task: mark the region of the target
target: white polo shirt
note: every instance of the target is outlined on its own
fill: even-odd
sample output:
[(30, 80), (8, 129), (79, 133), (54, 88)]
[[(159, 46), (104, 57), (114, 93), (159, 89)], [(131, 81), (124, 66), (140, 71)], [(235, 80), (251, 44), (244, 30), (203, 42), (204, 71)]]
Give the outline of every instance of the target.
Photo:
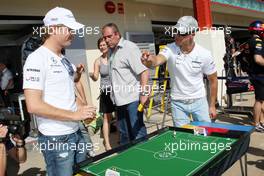
[(216, 68), (215, 63), (209, 50), (202, 47), (196, 43), (193, 49), (190, 53), (186, 54), (182, 53), (179, 47), (175, 43), (171, 43), (166, 46), (159, 54), (163, 55), (167, 59), (168, 65), (168, 70), (170, 75), (171, 93), (171, 98), (174, 100), (181, 100), (201, 98), (206, 96), (206, 92), (203, 80), (203, 74), (208, 75), (212, 74), (216, 72)]
[[(43, 97), (43, 101), (55, 107), (67, 110), (73, 111), (77, 110), (75, 99), (74, 82), (73, 77), (69, 75), (65, 67), (61, 62), (61, 58), (47, 48), (42, 46), (36, 50), (36, 51), (29, 55), (24, 66), (23, 73), (23, 89), (33, 89), (42, 90)], [(77, 121), (64, 121), (54, 120), (49, 118), (36, 115), (37, 118), (38, 128), (41, 133), (45, 135), (50, 135), (54, 136), (59, 135), (64, 135), (73, 133), (77, 131), (79, 127)], [(77, 68), (72, 64), (74, 71)]]

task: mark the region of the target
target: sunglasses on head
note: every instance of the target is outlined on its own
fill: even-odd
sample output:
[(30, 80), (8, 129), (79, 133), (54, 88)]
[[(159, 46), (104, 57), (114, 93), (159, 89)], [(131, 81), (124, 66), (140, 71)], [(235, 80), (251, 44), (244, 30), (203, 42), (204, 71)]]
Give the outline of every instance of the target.
[(183, 33), (177, 33), (178, 36), (180, 36), (184, 37), (190, 35), (192, 33), (187, 33), (181, 34)]
[(68, 72), (69, 75), (72, 76), (74, 75), (74, 70), (71, 63), (65, 58), (65, 57), (61, 59), (61, 61), (64, 66)]

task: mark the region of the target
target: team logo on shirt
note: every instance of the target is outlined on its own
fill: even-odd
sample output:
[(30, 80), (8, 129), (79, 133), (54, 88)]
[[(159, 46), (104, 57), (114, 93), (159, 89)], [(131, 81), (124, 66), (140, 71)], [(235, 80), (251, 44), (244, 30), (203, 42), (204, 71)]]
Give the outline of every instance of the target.
[(57, 64), (57, 60), (53, 57), (49, 58), (52, 60), (53, 64)]
[(60, 65), (57, 60), (56, 61), (55, 57), (52, 57), (50, 58), (52, 62), (50, 65), (52, 67), (61, 67), (61, 63)]

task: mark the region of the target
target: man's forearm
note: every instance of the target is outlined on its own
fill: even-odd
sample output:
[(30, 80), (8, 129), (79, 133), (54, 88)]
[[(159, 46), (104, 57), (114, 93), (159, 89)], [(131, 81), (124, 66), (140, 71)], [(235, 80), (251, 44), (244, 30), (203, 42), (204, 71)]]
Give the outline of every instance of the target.
[(74, 76), (74, 82), (78, 82), (80, 80), (81, 76), (81, 74), (79, 73), (75, 73)]
[(217, 88), (218, 90), (217, 76), (215, 79), (211, 79), (209, 82), (210, 86), (210, 104), (211, 108), (213, 105), (214, 107), (217, 99)]
[(142, 89), (142, 91), (149, 91), (148, 83), (149, 75), (149, 70), (146, 70), (142, 72), (140, 76), (141, 77), (140, 80), (140, 85)]
[(22, 148), (17, 148), (17, 154), (18, 162), (21, 163), (25, 162), (27, 158), (27, 155), (25, 147), (20, 147)]
[(154, 67), (164, 64), (166, 62), (166, 58), (162, 55), (160, 54), (156, 56), (155, 55), (152, 62), (152, 66)]
[(4, 144), (2, 143), (0, 143), (0, 176), (4, 176), (5, 175), (6, 165), (6, 149)]
[(87, 102), (84, 90), (82, 83), (80, 81), (76, 83), (76, 85), (77, 91), (80, 97), (79, 97), (83, 104), (86, 105), (87, 105)]
[(142, 62), (146, 67), (150, 68), (155, 67), (161, 65), (166, 62), (167, 59), (162, 55), (160, 54), (156, 56), (154, 55), (149, 55), (147, 60), (142, 61)]

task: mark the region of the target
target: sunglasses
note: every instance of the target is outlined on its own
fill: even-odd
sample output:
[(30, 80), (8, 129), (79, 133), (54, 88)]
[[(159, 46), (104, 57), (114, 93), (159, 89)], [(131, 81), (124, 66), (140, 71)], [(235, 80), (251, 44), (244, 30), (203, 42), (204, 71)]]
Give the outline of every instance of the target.
[(65, 58), (65, 57), (61, 59), (61, 61), (64, 66), (68, 72), (69, 75), (72, 76), (74, 75), (74, 70), (71, 63)]
[(186, 33), (182, 34), (181, 33), (177, 33), (177, 37), (178, 36), (184, 37), (190, 35), (190, 33)]

